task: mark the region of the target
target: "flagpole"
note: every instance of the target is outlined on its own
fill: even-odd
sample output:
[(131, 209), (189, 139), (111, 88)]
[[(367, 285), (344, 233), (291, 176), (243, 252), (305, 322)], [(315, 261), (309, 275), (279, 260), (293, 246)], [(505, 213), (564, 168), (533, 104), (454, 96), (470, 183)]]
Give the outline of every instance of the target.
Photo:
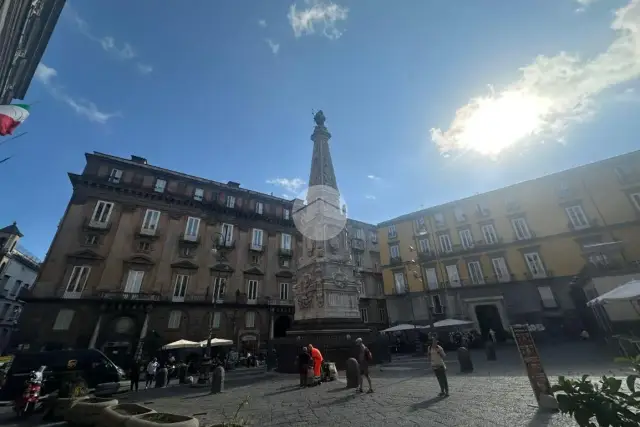
[(6, 140), (0, 141), (0, 145), (2, 145), (6, 143), (14, 140), (27, 134), (29, 132), (24, 132), (20, 134), (12, 137)]

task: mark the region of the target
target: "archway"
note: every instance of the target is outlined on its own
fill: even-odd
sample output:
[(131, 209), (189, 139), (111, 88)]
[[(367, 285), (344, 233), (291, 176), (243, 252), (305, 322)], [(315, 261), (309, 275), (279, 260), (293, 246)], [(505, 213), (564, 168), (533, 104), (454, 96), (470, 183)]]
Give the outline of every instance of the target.
[(292, 322), (290, 316), (282, 315), (277, 318), (274, 323), (274, 338), (281, 338), (286, 337), (287, 330), (291, 328), (291, 324)]
[(491, 329), (495, 332), (497, 341), (504, 341), (505, 339), (502, 321), (497, 306), (493, 304), (484, 304), (475, 306), (475, 311), (483, 341), (489, 340), (489, 330)]

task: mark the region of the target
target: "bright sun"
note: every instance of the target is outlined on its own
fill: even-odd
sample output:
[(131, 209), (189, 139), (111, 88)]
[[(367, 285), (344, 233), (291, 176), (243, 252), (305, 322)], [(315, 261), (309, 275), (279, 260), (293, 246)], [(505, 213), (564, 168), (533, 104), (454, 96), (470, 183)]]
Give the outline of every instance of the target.
[(490, 97), (478, 98), (469, 106), (463, 117), (458, 117), (462, 122), (456, 132), (455, 139), (460, 149), (467, 150), (472, 150), (485, 155), (495, 155), (517, 142), (538, 132), (542, 129), (545, 117), (550, 113), (553, 103), (551, 99), (520, 91), (507, 91)]

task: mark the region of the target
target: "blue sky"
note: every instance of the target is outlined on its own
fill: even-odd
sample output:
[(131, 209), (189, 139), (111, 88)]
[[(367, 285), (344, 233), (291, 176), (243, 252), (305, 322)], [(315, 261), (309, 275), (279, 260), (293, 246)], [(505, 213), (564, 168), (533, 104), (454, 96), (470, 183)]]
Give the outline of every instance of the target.
[(297, 0), (201, 0), (153, 2), (138, 0), (85, 0), (67, 4), (25, 101), (35, 103), (31, 116), (19, 129), (29, 133), (0, 147), (0, 157), (14, 156), (0, 167), (0, 178), (5, 182), (0, 224), (18, 221), (26, 247), (40, 257), (45, 254), (72, 192), (66, 172), (82, 172), (85, 152), (94, 150), (121, 156), (141, 155), (156, 165), (221, 181), (234, 180), (246, 188), (290, 197), (299, 193), (308, 177), (311, 153), (312, 109), (323, 109), (332, 135), (332, 151), (339, 185), (353, 218), (376, 223), (426, 206), (434, 205), (636, 149), (638, 145), (640, 97), (640, 51), (636, 46), (640, 24), (640, 0), (485, 0), (481, 1)]

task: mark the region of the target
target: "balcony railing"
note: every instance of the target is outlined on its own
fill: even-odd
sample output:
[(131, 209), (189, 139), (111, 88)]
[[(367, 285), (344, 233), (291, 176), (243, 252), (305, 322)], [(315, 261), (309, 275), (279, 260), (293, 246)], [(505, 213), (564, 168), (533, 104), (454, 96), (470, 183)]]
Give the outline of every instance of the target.
[(263, 244), (251, 243), (249, 245), (249, 250), (257, 252), (263, 252), (264, 248), (264, 246)]
[(157, 231), (157, 227), (153, 227), (155, 228), (141, 228), (139, 232), (140, 235), (143, 236), (155, 236), (155, 235)]
[(91, 219), (85, 219), (84, 223), (82, 224), (86, 227), (85, 228), (97, 230), (102, 230), (106, 231), (110, 229), (111, 227), (111, 222), (104, 222), (98, 221)]
[(198, 244), (200, 243), (200, 239), (199, 235), (193, 235), (189, 234), (181, 233), (180, 237), (180, 241), (188, 243)]
[(101, 299), (118, 300), (141, 301), (157, 301), (161, 299), (160, 293), (131, 292), (111, 291), (101, 291), (98, 295)]
[(66, 299), (77, 299), (81, 298), (83, 293), (82, 291), (76, 292), (69, 291), (65, 291), (63, 295), (63, 298)]
[(397, 265), (402, 264), (402, 259), (399, 255), (398, 257), (391, 257), (390, 260), (390, 265)]
[(364, 251), (365, 249), (365, 243), (362, 239), (356, 238), (352, 238), (351, 241), (351, 246), (352, 248), (357, 250)]
[(292, 249), (279, 248), (279, 255), (280, 257), (291, 258), (293, 254), (293, 253)]

